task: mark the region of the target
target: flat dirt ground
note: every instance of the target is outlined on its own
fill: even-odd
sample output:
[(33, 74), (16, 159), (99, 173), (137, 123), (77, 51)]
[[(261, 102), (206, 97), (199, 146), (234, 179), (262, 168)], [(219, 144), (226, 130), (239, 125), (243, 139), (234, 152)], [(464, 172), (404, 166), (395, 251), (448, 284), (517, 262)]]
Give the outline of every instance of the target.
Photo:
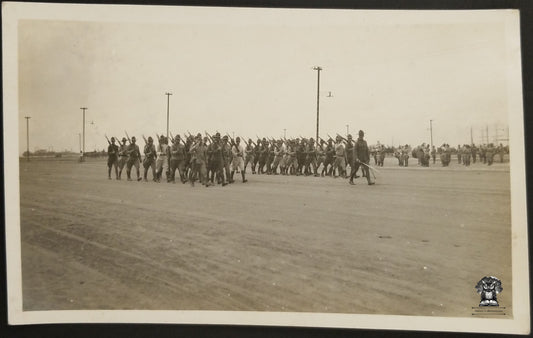
[(105, 160), (90, 160), (81, 164), (74, 161), (20, 161), (22, 276), (24, 310), (79, 309), (238, 310), (452, 316), (470, 317), (480, 299), (474, 287), (483, 276), (492, 275), (501, 279), (503, 290), (498, 299), (507, 316), (512, 316), (510, 182), (509, 163), (495, 163), (492, 167), (478, 163), (466, 168), (454, 162), (450, 168), (420, 168), (411, 158), (411, 167), (401, 169), (394, 158), (387, 158), (374, 186), (369, 186), (360, 177), (352, 187), (345, 179), (248, 175), (249, 183), (238, 182), (226, 187), (127, 181), (108, 180)]

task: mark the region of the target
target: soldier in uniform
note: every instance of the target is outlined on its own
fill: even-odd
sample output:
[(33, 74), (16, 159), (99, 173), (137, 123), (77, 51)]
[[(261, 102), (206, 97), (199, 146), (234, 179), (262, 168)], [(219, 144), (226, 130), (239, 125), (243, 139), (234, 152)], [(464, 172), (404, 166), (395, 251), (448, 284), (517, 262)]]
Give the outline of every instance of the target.
[(278, 164), (280, 169), (280, 174), (283, 174), (285, 171), (287, 160), (288, 159), (286, 151), (287, 151), (287, 146), (284, 141), (281, 141), (280, 139), (279, 146), (280, 156), (280, 160)]
[(346, 160), (346, 171), (348, 170), (347, 167), (350, 166), (350, 170), (353, 166), (353, 151), (354, 143), (353, 138), (351, 134), (348, 134), (345, 146)]
[(402, 159), (403, 165), (404, 167), (408, 167), (409, 161), (409, 157), (410, 151), (409, 146), (410, 145), (406, 144), (403, 149), (402, 152)]
[(316, 157), (316, 151), (315, 147), (314, 140), (313, 138), (310, 138), (305, 150), (306, 156), (305, 169), (306, 175), (310, 175), (311, 173), (311, 168), (312, 168), (314, 176), (319, 176), (317, 172)]
[[(328, 141), (325, 151), (325, 157), (322, 171), (321, 175), (323, 176), (327, 175), (331, 176), (334, 169), (335, 152), (335, 148), (333, 144), (333, 140), (330, 138)], [(328, 166), (330, 167), (328, 173)]]
[(242, 145), (240, 143), (240, 137), (235, 138), (235, 143), (232, 148), (232, 153), (233, 157), (232, 164), (231, 179), (233, 180), (234, 173), (236, 169), (239, 169), (241, 173), (243, 183), (246, 183), (247, 181), (245, 178), (244, 163), (244, 149)]
[[(246, 171), (246, 169), (249, 163), (253, 165), (254, 159), (254, 150), (253, 146), (252, 141), (253, 140), (249, 139), (247, 144), (245, 148), (245, 154), (244, 167), (244, 171)], [(252, 173), (254, 173), (254, 170), (252, 170)]]
[(463, 161), (465, 166), (470, 166), (471, 161), (472, 151), (470, 145), (464, 145), (463, 148)]
[(174, 138), (171, 148), (170, 146), (170, 174), (172, 182), (175, 183), (175, 174), (177, 169), (179, 173), (181, 182), (185, 184), (187, 180), (185, 170), (186, 152), (185, 145), (181, 143), (181, 138), (179, 134)]
[(440, 152), (440, 158), (442, 166), (444, 167), (449, 165), (451, 156), (449, 147), (447, 144), (443, 144), (441, 147)]
[(492, 165), (493, 163), (493, 159), (495, 152), (494, 146), (491, 142), (486, 149), (486, 155), (485, 153), (487, 163), (488, 165)]
[(230, 172), (230, 165), (232, 161), (232, 154), (231, 147), (228, 143), (228, 136), (224, 135), (222, 139), (222, 145), (221, 145), (223, 161), (223, 166), (228, 183), (233, 183)]
[(481, 161), (485, 164), (487, 162), (486, 159), (486, 145), (482, 144), (479, 149), (480, 161)]
[(273, 162), (271, 166), (271, 173), (275, 175), (278, 175), (277, 170), (278, 167), (282, 161), (284, 154), (284, 152), (282, 148), (282, 141), (278, 139), (277, 144), (274, 144), (274, 158)]
[(290, 175), (294, 169), (295, 164), (294, 163), (296, 158), (296, 154), (294, 150), (293, 151), (293, 146), (291, 142), (288, 142), (285, 149), (285, 153), (284, 158), (285, 166), (282, 172), (283, 175)]
[(126, 143), (127, 139), (126, 138), (122, 138), (122, 143), (120, 146), (118, 154), (119, 155), (118, 168), (119, 168), (118, 179), (119, 181), (121, 178), (121, 174), (123, 169), (126, 165), (128, 158), (127, 151), (127, 147)]
[(298, 163), (297, 171), (297, 175), (302, 175), (305, 166), (306, 156), (305, 150), (307, 141), (303, 138), (302, 138), (296, 148), (297, 163)]
[(318, 174), (318, 169), (324, 164), (325, 158), (325, 148), (324, 150), (325, 141), (321, 139), (320, 144), (317, 140), (316, 149), (316, 165), (317, 171), (316, 176), (321, 176), (319, 175)]
[[(334, 177), (338, 177), (335, 174), (335, 170), (337, 169), (339, 173), (339, 176), (343, 177), (345, 176), (346, 168), (346, 155), (344, 145), (340, 136), (337, 136), (336, 141), (337, 141), (335, 147), (335, 161), (333, 167), (333, 173)], [(353, 173), (353, 168), (352, 171)]]
[(213, 142), (209, 145), (207, 149), (209, 161), (210, 180), (212, 184), (214, 184), (215, 176), (218, 184), (222, 183), (224, 187), (226, 185), (226, 181), (224, 177), (223, 168), (223, 161), (222, 148), (220, 140), (220, 134), (217, 132), (213, 138)]
[(109, 144), (107, 153), (108, 155), (108, 159), (107, 163), (108, 169), (108, 179), (111, 180), (111, 170), (113, 166), (115, 170), (115, 175), (117, 180), (119, 179), (118, 168), (117, 169), (118, 163), (118, 157), (119, 149), (118, 145), (115, 144), (115, 138), (111, 136), (111, 143)]
[(156, 151), (154, 143), (153, 145), (153, 141), (152, 137), (148, 137), (148, 141), (146, 144), (144, 148), (144, 152), (145, 156), (143, 163), (144, 171), (143, 177), (145, 182), (147, 182), (147, 176), (148, 170), (151, 166), (152, 172), (153, 180), (156, 181), (156, 170), (155, 166), (156, 158)]
[(371, 181), (368, 164), (370, 160), (370, 155), (367, 143), (364, 139), (364, 133), (361, 129), (358, 134), (359, 136), (354, 146), (354, 167), (351, 172), (350, 179), (349, 183), (353, 185), (354, 184), (353, 180), (358, 169), (360, 165), (362, 170), (367, 180), (368, 185), (373, 185), (375, 182)]
[(272, 165), (274, 160), (275, 154), (275, 146), (274, 141), (271, 141), (269, 146), (268, 149), (266, 164), (266, 173), (269, 175), (273, 174), (272, 173)]
[(201, 136), (201, 135), (196, 137), (196, 141), (191, 147), (189, 151), (191, 152), (193, 161), (192, 164), (194, 169), (191, 172), (190, 181), (192, 186), (194, 186), (194, 177), (193, 173), (198, 173), (200, 183), (207, 187), (209, 186), (209, 182), (207, 178), (207, 170), (206, 166), (207, 162), (207, 148)]
[(157, 182), (161, 181), (162, 174), (164, 169), (166, 176), (168, 182), (170, 181), (169, 166), (169, 149), (168, 142), (167, 138), (161, 135), (159, 139), (159, 143), (157, 147), (156, 173), (156, 178)]
[(141, 154), (138, 145), (136, 145), (136, 138), (132, 136), (130, 145), (128, 145), (126, 152), (128, 154), (127, 167), (127, 180), (131, 182), (131, 168), (135, 165), (137, 177), (137, 181), (139, 181), (143, 179), (140, 175), (140, 164)]
[(252, 174), (256, 174), (257, 172), (257, 166), (259, 162), (259, 160), (261, 149), (262, 147), (260, 139), (257, 139), (257, 141), (254, 148), (253, 155), (252, 170)]
[(265, 137), (261, 142), (261, 146), (259, 150), (259, 168), (257, 169), (257, 173), (259, 174), (263, 174), (265, 173), (264, 168), (266, 164), (267, 158), (268, 158), (269, 146)]

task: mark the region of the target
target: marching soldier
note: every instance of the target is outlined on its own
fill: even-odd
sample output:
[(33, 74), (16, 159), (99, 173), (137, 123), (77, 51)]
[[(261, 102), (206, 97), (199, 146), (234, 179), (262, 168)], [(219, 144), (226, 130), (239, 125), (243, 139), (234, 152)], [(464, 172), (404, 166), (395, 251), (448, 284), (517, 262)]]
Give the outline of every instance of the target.
[[(333, 140), (330, 138), (326, 147), (325, 151), (325, 155), (324, 164), (321, 175), (323, 176), (327, 175), (331, 176), (332, 174), (332, 170), (336, 169), (335, 168), (334, 166), (335, 154), (335, 148), (333, 144)], [(328, 166), (330, 166), (329, 173), (328, 170)]]
[(259, 162), (259, 159), (261, 151), (261, 140), (259, 139), (258, 138), (254, 148), (253, 155), (252, 170), (252, 174), (254, 174), (258, 173), (258, 170), (256, 171), (257, 166)]
[(347, 167), (350, 166), (350, 170), (353, 166), (353, 151), (354, 143), (353, 138), (351, 134), (348, 134), (345, 146), (346, 160), (346, 171), (348, 170)]
[(171, 181), (175, 184), (175, 174), (177, 169), (180, 176), (181, 183), (186, 183), (187, 179), (186, 178), (185, 168), (186, 160), (186, 152), (185, 145), (181, 143), (181, 138), (178, 133), (174, 139), (172, 146), (170, 148), (170, 171)]
[(108, 179), (111, 180), (111, 170), (113, 166), (115, 170), (115, 175), (117, 180), (119, 179), (118, 168), (117, 169), (118, 163), (118, 157), (119, 149), (118, 145), (115, 144), (115, 138), (111, 136), (111, 143), (109, 144), (107, 154), (108, 152), (108, 159), (107, 163), (108, 169)]
[(121, 178), (121, 174), (123, 169), (126, 165), (128, 158), (127, 151), (127, 147), (126, 143), (127, 139), (123, 137), (122, 139), (122, 143), (120, 146), (118, 154), (119, 156), (118, 165), (119, 171), (118, 176), (118, 180), (122, 179)]
[(144, 170), (144, 174), (143, 177), (145, 182), (147, 182), (147, 176), (148, 170), (151, 166), (152, 172), (153, 180), (156, 181), (156, 151), (154, 143), (153, 145), (153, 140), (151, 136), (148, 137), (148, 141), (146, 144), (144, 148), (144, 152), (145, 156), (143, 163)]
[(258, 141), (257, 145), (259, 146), (257, 150), (257, 154), (258, 166), (256, 169), (256, 173), (259, 174), (263, 174), (264, 172), (264, 167), (266, 163), (266, 159), (268, 155), (268, 145), (265, 138), (264, 137), (262, 141), (258, 139)]
[(127, 180), (131, 182), (131, 168), (135, 165), (137, 177), (137, 181), (139, 181), (143, 179), (140, 175), (140, 164), (141, 154), (138, 146), (136, 143), (136, 138), (132, 136), (130, 145), (127, 148), (126, 153), (128, 154), (127, 169)]
[(192, 155), (191, 157), (193, 161), (192, 163), (193, 169), (191, 172), (190, 177), (191, 186), (194, 186), (194, 173), (198, 173), (200, 183), (208, 187), (209, 183), (207, 179), (207, 170), (206, 166), (207, 160), (207, 148), (204, 143), (201, 135), (196, 137), (196, 142), (191, 146), (190, 151)]
[[(278, 140), (276, 145), (274, 145), (274, 158), (273, 162), (271, 166), (271, 173), (274, 175), (278, 175), (277, 170), (278, 167), (282, 161), (283, 160), (284, 152), (282, 148), (282, 141)], [(279, 170), (283, 171), (282, 168)]]
[(368, 185), (372, 185), (375, 183), (371, 181), (368, 164), (370, 160), (370, 155), (367, 143), (364, 139), (364, 133), (361, 129), (359, 132), (359, 137), (356, 142), (354, 146), (354, 167), (352, 170), (349, 183), (353, 185), (354, 183), (353, 181), (355, 174), (360, 166), (362, 166), (362, 171), (365, 175), (367, 179)]
[(266, 163), (266, 173), (269, 175), (273, 174), (272, 173), (272, 166), (274, 161), (276, 146), (275, 148), (275, 143), (272, 141), (271, 141), (268, 148)]
[[(339, 175), (339, 176), (343, 177), (345, 176), (346, 168), (346, 156), (345, 149), (342, 140), (341, 136), (337, 136), (336, 140), (337, 142), (335, 146), (335, 160), (333, 168), (333, 173), (334, 177), (338, 177), (335, 174), (335, 170), (338, 169)], [(353, 168), (352, 171), (353, 173)]]
[(325, 152), (324, 147), (325, 141), (321, 139), (320, 144), (317, 140), (316, 149), (316, 161), (317, 175), (315, 176), (321, 176), (319, 175), (318, 174), (318, 168), (324, 163), (325, 159)]
[(298, 144), (298, 142), (297, 141), (296, 152), (297, 161), (298, 165), (297, 170), (297, 175), (302, 175), (304, 167), (305, 167), (306, 155), (305, 151), (306, 147), (306, 141), (303, 137)]
[(169, 168), (169, 149), (168, 142), (167, 138), (161, 135), (159, 139), (159, 144), (157, 148), (156, 174), (156, 178), (157, 182), (161, 181), (162, 174), (164, 169), (166, 176), (168, 182), (170, 181)]
[(244, 149), (240, 143), (240, 137), (235, 138), (235, 144), (233, 145), (232, 150), (233, 159), (232, 164), (231, 179), (233, 180), (234, 173), (237, 167), (240, 170), (242, 178), (242, 182), (245, 183), (248, 181), (245, 179), (244, 162)]
[(317, 172), (316, 157), (316, 151), (314, 141), (314, 139), (310, 137), (309, 141), (306, 146), (305, 153), (306, 153), (305, 172), (306, 176), (311, 174), (311, 166), (315, 177), (319, 176)]
[(295, 173), (297, 165), (296, 162), (296, 153), (294, 149), (294, 145), (292, 142), (287, 145), (286, 152), (286, 157), (287, 157), (285, 169), (284, 175), (290, 175), (294, 173)]
[[(252, 141), (251, 139), (248, 139), (248, 142), (245, 149), (245, 153), (244, 170), (245, 172), (249, 162), (253, 167), (254, 157), (254, 150), (253, 146)], [(251, 173), (255, 173), (253, 169)]]
[(226, 134), (222, 139), (222, 145), (221, 145), (223, 161), (223, 166), (226, 177), (228, 181), (228, 183), (233, 183), (233, 179), (231, 178), (230, 169), (230, 165), (232, 161), (232, 154), (231, 147), (228, 143), (228, 137)]
[(216, 174), (217, 182), (219, 185), (221, 182), (224, 187), (229, 180), (229, 177), (224, 178), (223, 167), (224, 169), (224, 163), (222, 150), (222, 146), (220, 142), (220, 134), (217, 132), (213, 138), (213, 142), (209, 145), (208, 149), (210, 170), (211, 172), (211, 176), (210, 180), (213, 185)]

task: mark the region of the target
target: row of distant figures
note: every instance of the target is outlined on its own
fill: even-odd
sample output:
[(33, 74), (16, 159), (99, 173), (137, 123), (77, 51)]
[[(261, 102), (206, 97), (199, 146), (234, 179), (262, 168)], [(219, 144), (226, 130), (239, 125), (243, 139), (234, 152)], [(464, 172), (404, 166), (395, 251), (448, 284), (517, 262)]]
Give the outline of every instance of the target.
[[(459, 165), (469, 166), (476, 163), (486, 165), (491, 165), (496, 162), (499, 163), (509, 162), (509, 155), (502, 152), (496, 153), (488, 153), (483, 155), (471, 154), (456, 154), (452, 155), (448, 153), (434, 154), (431, 155), (427, 154), (420, 158), (415, 158), (410, 161), (408, 156), (396, 156), (399, 166), (409, 166), (410, 163), (415, 163), (419, 166), (429, 167), (431, 163), (434, 165), (440, 165), (444, 167), (448, 166), (452, 163), (455, 163)], [(380, 165), (379, 158), (374, 159), (376, 165)], [(383, 162), (381, 162), (381, 166), (383, 166)]]

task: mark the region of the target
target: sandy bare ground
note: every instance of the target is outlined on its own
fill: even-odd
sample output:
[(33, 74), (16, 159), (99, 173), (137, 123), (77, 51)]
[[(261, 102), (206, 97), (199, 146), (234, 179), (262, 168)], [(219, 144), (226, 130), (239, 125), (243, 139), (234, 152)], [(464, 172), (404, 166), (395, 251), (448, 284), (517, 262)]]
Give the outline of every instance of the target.
[(500, 305), (505, 306), (507, 315), (512, 315), (510, 189), (508, 164), (477, 165), (467, 168), (455, 164), (449, 168), (398, 168), (394, 159), (388, 159), (374, 187), (359, 179), (354, 187), (344, 179), (248, 175), (249, 182), (208, 188), (178, 184), (108, 181), (105, 162), (41, 161), (21, 162), (21, 223), (23, 302), (24, 310), (72, 309), (172, 309), (284, 311), (448, 316), (470, 316), (480, 300), (473, 287), (486, 274), (502, 279), (504, 291), (499, 296)]

